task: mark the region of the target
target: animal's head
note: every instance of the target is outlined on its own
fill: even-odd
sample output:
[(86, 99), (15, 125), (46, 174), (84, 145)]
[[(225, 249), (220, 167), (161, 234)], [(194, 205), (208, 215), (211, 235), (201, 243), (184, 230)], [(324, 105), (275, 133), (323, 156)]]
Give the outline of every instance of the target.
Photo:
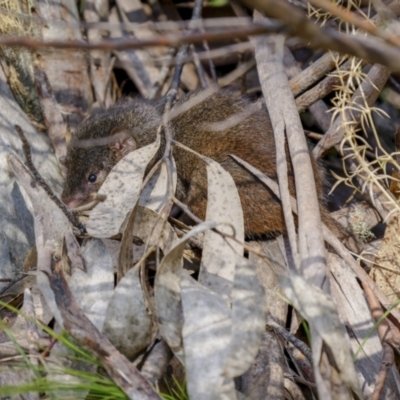
[(112, 109), (89, 118), (82, 123), (69, 144), (66, 157), (62, 161), (68, 171), (62, 195), (63, 202), (70, 208), (75, 208), (92, 201), (108, 174), (117, 162), (130, 152), (150, 143), (155, 139), (155, 133), (161, 121), (159, 113), (153, 104), (137, 100), (133, 102), (119, 105)]

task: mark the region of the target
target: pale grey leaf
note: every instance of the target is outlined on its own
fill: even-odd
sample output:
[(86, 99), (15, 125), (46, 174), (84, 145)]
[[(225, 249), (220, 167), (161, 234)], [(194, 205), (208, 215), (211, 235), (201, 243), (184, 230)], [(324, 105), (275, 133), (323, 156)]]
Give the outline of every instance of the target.
[[(65, 346), (60, 342), (56, 342), (52, 348), (49, 356), (46, 360), (48, 366), (46, 379), (56, 385), (64, 389), (62, 390), (57, 390), (57, 398), (67, 398), (77, 400), (86, 399), (90, 389), (84, 390), (79, 386), (87, 382), (79, 376), (79, 374), (70, 374), (66, 373), (66, 370), (79, 371), (90, 374), (95, 374), (97, 370), (97, 365), (88, 361), (86, 362), (81, 358), (77, 357), (76, 352), (72, 349)], [(62, 335), (62, 330), (56, 322), (54, 329), (55, 333)]]
[(149, 315), (144, 297), (139, 274), (141, 267), (136, 267), (129, 270), (116, 287), (108, 307), (104, 324), (103, 331), (116, 348), (129, 359), (133, 360), (137, 354), (148, 346), (153, 339), (152, 330), (152, 321)]
[[(149, 180), (146, 185), (143, 189), (141, 193), (139, 201), (139, 205), (146, 207), (159, 213), (165, 204), (169, 196), (168, 179), (167, 167), (165, 162), (163, 162), (160, 167)], [(172, 166), (172, 177), (173, 193), (175, 193), (176, 186), (177, 182), (177, 175), (176, 168), (174, 160), (171, 164)]]
[(184, 348), (188, 393), (191, 400), (200, 400), (207, 399), (211, 400), (230, 399), (236, 399), (235, 387), (232, 379), (226, 378), (223, 374), (227, 359), (232, 332), (232, 322), (230, 306), (224, 298), (196, 281), (188, 275), (186, 271), (182, 271), (181, 290), (184, 322), (182, 331)]
[[(208, 195), (206, 219), (212, 221), (219, 223), (218, 229), (223, 232), (231, 235), (235, 233), (235, 237), (240, 242), (244, 242), (244, 229), (243, 214), (237, 189), (231, 175), (226, 171), (216, 162), (210, 159), (206, 159), (206, 163), (208, 183)], [(199, 282), (218, 293), (223, 294), (226, 298), (230, 298), (235, 273), (236, 255), (243, 255), (243, 246), (232, 239), (224, 237), (210, 230), (205, 233), (202, 261), (199, 277)]]
[[(278, 275), (283, 291), (296, 310), (307, 320), (311, 327), (311, 331), (315, 330), (323, 341), (325, 346), (328, 346), (342, 380), (348, 387), (353, 389), (356, 393), (360, 393), (358, 378), (355, 369), (349, 349), (348, 344), (345, 339), (341, 322), (338, 315), (334, 304), (330, 298), (317, 287), (306, 282), (304, 278), (292, 273), (290, 276)], [(318, 350), (314, 349), (313, 354), (319, 354)]]
[(257, 277), (255, 266), (245, 258), (237, 256), (234, 283), (232, 294), (232, 335), (229, 347), (229, 355), (224, 372), (224, 376), (231, 377), (237, 377), (244, 373), (250, 366), (254, 360), (257, 354), (265, 328), (265, 314), (266, 310), (264, 297), (265, 295), (264, 290)]
[(113, 236), (119, 233), (125, 220), (136, 204), (139, 198), (143, 177), (147, 166), (158, 150), (160, 143), (160, 136), (157, 134), (157, 140), (153, 143), (128, 154), (116, 164), (107, 177), (100, 189), (98, 194), (107, 196), (105, 201), (96, 205), (89, 215), (89, 219), (86, 226), (87, 231), (92, 237), (105, 238)]
[[(382, 345), (378, 333), (374, 327), (375, 322), (372, 317), (370, 309), (365, 298), (365, 293), (357, 281), (357, 277), (344, 261), (336, 255), (328, 253), (328, 265), (333, 278), (331, 280), (332, 296), (336, 304), (342, 321), (345, 321), (348, 340), (352, 349), (353, 354), (357, 354), (355, 361), (355, 366), (360, 381), (363, 394), (367, 399), (374, 393), (376, 373), (380, 368), (382, 360)], [(398, 396), (398, 392), (395, 381), (394, 375), (398, 375), (398, 371), (392, 368), (385, 381), (385, 386), (382, 390), (382, 398), (389, 400), (395, 400)], [(358, 329), (361, 325), (364, 329)], [(363, 344), (360, 352), (361, 343)], [(364, 341), (368, 336), (368, 340)]]
[(106, 311), (114, 289), (114, 277), (111, 257), (108, 250), (100, 239), (90, 239), (83, 248), (83, 253), (86, 263), (86, 272), (78, 269), (73, 269), (71, 277), (69, 281), (69, 286), (77, 302), (86, 315), (95, 326), (101, 331), (104, 322)]
[(211, 222), (204, 222), (193, 229), (176, 243), (172, 249), (166, 254), (157, 271), (154, 288), (155, 294), (155, 302), (157, 317), (161, 335), (168, 344), (172, 351), (177, 355), (181, 355), (182, 345), (182, 339), (181, 335), (182, 329), (182, 320), (181, 287), (181, 272), (183, 264), (183, 252), (187, 240), (198, 233), (215, 227), (217, 223)]

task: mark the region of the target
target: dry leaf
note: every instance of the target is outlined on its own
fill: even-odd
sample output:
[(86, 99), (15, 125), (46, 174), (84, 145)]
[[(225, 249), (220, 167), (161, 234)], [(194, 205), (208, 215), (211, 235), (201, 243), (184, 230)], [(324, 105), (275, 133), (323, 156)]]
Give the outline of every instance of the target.
[[(244, 239), (244, 227), (243, 214), (237, 189), (231, 175), (226, 171), (216, 162), (210, 159), (206, 159), (206, 163), (208, 183), (208, 194), (206, 220), (219, 223), (218, 228), (220, 231), (231, 235), (235, 233), (236, 239), (243, 243)], [(225, 295), (228, 300), (230, 297), (235, 273), (236, 255), (243, 255), (243, 246), (232, 239), (224, 237), (210, 230), (205, 232), (202, 260), (199, 277), (199, 282), (218, 293)]]
[(87, 272), (76, 269), (73, 272), (68, 284), (77, 302), (86, 315), (95, 326), (101, 331), (103, 326), (107, 308), (113, 292), (114, 286), (114, 277), (111, 258), (107, 248), (100, 239), (90, 239), (83, 248), (83, 254), (86, 262)]
[(224, 376), (233, 377), (241, 376), (250, 366), (256, 357), (265, 328), (265, 319), (266, 307), (264, 290), (256, 275), (256, 269), (254, 265), (243, 257), (236, 256), (236, 263), (234, 283), (232, 293), (232, 335), (229, 346), (229, 354), (224, 371)]
[[(228, 356), (229, 345), (232, 333), (232, 317), (230, 308), (228, 303), (224, 298), (213, 291), (197, 282), (183, 270), (181, 284), (181, 291), (184, 320), (182, 333), (183, 339), (188, 393), (191, 400), (218, 399), (236, 399), (235, 387), (233, 379), (224, 377), (223, 374)], [(242, 347), (248, 344), (242, 343)]]
[(194, 228), (174, 245), (174, 247), (166, 254), (157, 271), (154, 288), (155, 294), (155, 304), (160, 333), (176, 356), (181, 356), (182, 347), (182, 308), (180, 290), (181, 272), (183, 264), (183, 252), (187, 240), (198, 233), (215, 227), (217, 225), (213, 222), (204, 222)]
[(147, 165), (155, 155), (160, 145), (160, 135), (157, 135), (156, 142), (132, 152), (128, 154), (116, 164), (107, 177), (99, 191), (99, 195), (105, 195), (107, 199), (94, 207), (89, 214), (89, 219), (86, 226), (87, 231), (91, 236), (99, 238), (107, 238), (115, 235), (121, 232), (122, 226), (126, 218), (135, 206), (139, 198), (143, 178)]
[[(335, 254), (328, 253), (328, 265), (333, 278), (331, 280), (332, 296), (336, 304), (341, 319), (346, 326), (346, 332), (348, 332), (348, 338), (353, 354), (358, 353), (354, 363), (359, 377), (363, 394), (367, 399), (371, 396), (375, 387), (375, 383), (376, 373), (380, 368), (382, 360), (382, 345), (377, 331), (374, 327), (375, 322), (372, 318), (370, 309), (366, 301), (364, 292), (358, 283), (356, 275), (350, 270), (345, 262)], [(382, 394), (383, 398), (387, 399), (391, 398), (390, 393), (394, 394), (397, 390), (395, 382), (396, 378), (393, 373), (397, 375), (397, 372), (392, 371), (387, 377), (385, 387)], [(362, 343), (362, 351), (359, 350)]]
[[(360, 392), (359, 383), (347, 342), (343, 334), (343, 328), (334, 304), (330, 298), (317, 287), (308, 283), (301, 277), (293, 273), (289, 276), (277, 274), (284, 293), (297, 311), (309, 322), (311, 332), (314, 330), (323, 341), (323, 345), (329, 347), (329, 354), (333, 357), (333, 361), (343, 383), (350, 389), (359, 394)], [(317, 348), (313, 348), (314, 364), (319, 365), (319, 359), (317, 363), (315, 357), (320, 357), (321, 353)]]
[(42, 220), (40, 233), (43, 237), (43, 244), (48, 240), (54, 241), (61, 245), (65, 242), (67, 250), (68, 256), (71, 260), (72, 264), (84, 270), (84, 262), (81, 254), (79, 245), (72, 231), (72, 227), (66, 217), (48, 196), (42, 187), (37, 184), (28, 170), (17, 157), (10, 155), (9, 160), (10, 165), (16, 177), (19, 184), (28, 196), (31, 202), (35, 219), (35, 231), (36, 245), (39, 252), (37, 241), (38, 237), (37, 224), (38, 218)]
[[(163, 162), (160, 167), (149, 180), (146, 185), (143, 189), (140, 196), (139, 203), (140, 206), (146, 207), (159, 213), (165, 204), (169, 196), (168, 178), (167, 167), (165, 162)], [(173, 193), (175, 193), (176, 186), (177, 182), (177, 175), (175, 163), (173, 160), (172, 164), (172, 185)]]
[(108, 307), (104, 325), (103, 332), (115, 347), (131, 361), (143, 350), (150, 344), (153, 339), (153, 334), (152, 330), (153, 326), (152, 320), (147, 309), (147, 306), (142, 289), (140, 277), (140, 266), (130, 269), (117, 285)]

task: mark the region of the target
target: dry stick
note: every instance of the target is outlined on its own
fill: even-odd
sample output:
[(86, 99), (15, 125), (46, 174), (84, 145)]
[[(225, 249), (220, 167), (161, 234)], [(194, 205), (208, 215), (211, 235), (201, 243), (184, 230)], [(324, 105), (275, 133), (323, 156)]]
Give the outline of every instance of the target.
[[(65, 135), (67, 130), (67, 126), (64, 121), (63, 117), (57, 106), (57, 104), (53, 96), (52, 90), (49, 82), (46, 73), (40, 69), (36, 67), (34, 69), (34, 75), (35, 85), (40, 99), (40, 103), (46, 126), (48, 133), (50, 139), (58, 160), (66, 155), (66, 144)], [(65, 168), (61, 168), (64, 175), (66, 173)]]
[[(310, 105), (310, 111), (317, 123), (324, 132), (328, 130), (330, 125), (330, 118), (328, 114), (328, 108), (323, 101), (317, 101)], [(290, 50), (286, 47), (285, 52), (284, 60), (287, 65), (290, 65), (292, 72), (299, 74), (302, 74), (302, 72), (298, 66), (295, 59)]]
[(196, 68), (197, 73), (199, 77), (202, 89), (208, 87), (208, 83), (204, 69), (200, 61), (194, 46), (194, 44), (190, 45), (190, 50), (192, 54), (193, 58), (193, 62)]
[[(175, 99), (179, 87), (182, 71), (184, 64), (183, 59), (188, 55), (189, 44), (193, 44), (194, 42), (190, 43), (186, 42), (179, 50), (177, 56), (177, 64), (175, 68), (173, 79), (167, 95), (167, 104), (169, 103), (169, 108), (171, 107), (172, 103)], [(195, 4), (193, 10), (191, 21), (196, 21), (201, 19), (202, 9), (202, 0), (195, 0)], [(189, 29), (191, 26), (189, 23)], [(187, 33), (190, 35), (190, 32)], [(167, 111), (167, 105), (166, 109)]]
[[(323, 223), (323, 235), (324, 239), (350, 267), (360, 281), (368, 283), (376, 296), (385, 308), (389, 308), (391, 304), (387, 297), (380, 291), (370, 277), (364, 270), (354, 259), (350, 253), (332, 232)], [(255, 168), (235, 155), (230, 156), (242, 165), (254, 175), (263, 183), (280, 199), (280, 193), (278, 184)], [(390, 312), (396, 320), (400, 323), (400, 312), (392, 308)], [(297, 207), (296, 200), (292, 197), (290, 201), (293, 212), (297, 214)]]
[(371, 20), (365, 19), (361, 17), (355, 13), (328, 0), (308, 0), (313, 4), (324, 9), (334, 16), (338, 17), (342, 20), (373, 35), (381, 38), (396, 46), (400, 46), (400, 38), (397, 37), (386, 32), (382, 31), (375, 26)]
[[(286, 1), (276, 0), (241, 0), (244, 4), (251, 8), (255, 8), (262, 11), (269, 17), (278, 19), (285, 23), (290, 29), (290, 33), (301, 38), (314, 47), (331, 50), (356, 56), (372, 63), (380, 63), (385, 65), (394, 70), (399, 70), (398, 61), (394, 62), (395, 59), (398, 60), (400, 49), (386, 43), (379, 39), (362, 35), (348, 35), (329, 28), (322, 28), (307, 18), (306, 14)], [(390, 4), (389, 8), (397, 15), (400, 8), (399, 2), (395, 0)]]
[[(374, 390), (369, 400), (379, 400), (389, 371), (394, 364), (395, 359), (393, 349), (387, 340), (387, 335), (393, 332), (388, 321), (385, 319), (381, 319), (383, 315), (383, 311), (373, 291), (367, 282), (361, 282), (373, 317), (376, 322), (381, 321), (378, 327), (378, 332), (383, 348), (381, 367), (376, 377)], [(400, 332), (397, 331), (397, 337)]]
[(235, 81), (243, 76), (257, 65), (254, 59), (252, 59), (242, 64), (239, 64), (237, 68), (236, 68), (231, 72), (227, 74), (223, 77), (218, 80), (218, 84), (222, 87), (228, 86), (230, 85)]
[[(4, 362), (5, 357), (12, 357), (19, 356), (21, 353), (15, 346), (14, 342), (8, 341), (9, 342), (4, 342), (0, 344), (0, 359)], [(51, 339), (38, 337), (38, 340), (35, 339), (35, 344), (38, 349), (43, 349), (49, 346), (51, 342)], [(23, 340), (18, 340), (18, 344), (22, 349), (26, 351), (30, 351), (31, 345), (31, 339), (21, 339)]]
[[(247, 51), (253, 51), (253, 45), (249, 42), (241, 42), (235, 44), (229, 45), (219, 48), (214, 49), (209, 51), (197, 52), (196, 56), (197, 56), (199, 60), (209, 60), (210, 58), (215, 59), (219, 58), (223, 60), (228, 56), (236, 52), (241, 53)], [(195, 61), (192, 55), (189, 55), (183, 58), (181, 62), (187, 63)], [(157, 66), (167, 61), (165, 57), (161, 59), (155, 59), (155, 65)], [(177, 64), (176, 59), (171, 59), (173, 60), (169, 60), (169, 66), (173, 66)]]
[[(90, 53), (90, 76), (96, 101), (107, 108), (112, 104), (111, 92), (109, 83), (111, 78), (111, 70), (112, 62), (110, 53), (97, 50), (95, 50)], [(84, 9), (83, 13), (84, 17), (87, 22), (95, 23), (100, 22), (100, 16), (96, 8), (97, 3), (92, 0), (87, 0), (84, 4)], [(101, 31), (97, 29), (87, 29), (87, 38), (89, 42), (91, 42), (102, 39)]]
[[(169, 89), (166, 96), (167, 101), (164, 109), (163, 120), (165, 139), (165, 148), (163, 158), (167, 168), (169, 195), (169, 199), (160, 214), (165, 215), (164, 221), (167, 222), (167, 217), (170, 213), (173, 204), (172, 199), (174, 196), (173, 190), (172, 169), (172, 151), (171, 144), (172, 136), (170, 122), (170, 113), (172, 105), (176, 98), (180, 84), (180, 80), (184, 64), (181, 60), (188, 54), (189, 44), (186, 44), (180, 48), (176, 57), (178, 62), (175, 68), (173, 78)], [(202, 8), (202, 0), (195, 0), (191, 21), (195, 22), (201, 18)]]
[(129, 399), (136, 400), (160, 400), (160, 396), (156, 393), (147, 380), (142, 377), (138, 371), (111, 343), (106, 336), (99, 331), (86, 316), (76, 302), (64, 277), (60, 249), (52, 250), (53, 245), (49, 242), (44, 244), (42, 249), (38, 250), (38, 254), (41, 254), (38, 260), (38, 264), (42, 272), (47, 276), (51, 288), (62, 320), (58, 321), (68, 334), (75, 338), (80, 345), (86, 346), (94, 352), (97, 356), (109, 375), (125, 393)]
[[(299, 247), (300, 263), (296, 267), (301, 269), (301, 273), (307, 281), (314, 283), (317, 287), (323, 287), (328, 284), (324, 242), (321, 227), (321, 221), (314, 177), (309, 151), (295, 103), (282, 63), (283, 55), (283, 38), (271, 42), (267, 36), (255, 38), (256, 48), (255, 53), (260, 81), (274, 131), (277, 155), (277, 172), (285, 221), (295, 262), (299, 260), (297, 253), (296, 239), (294, 222), (290, 204), (290, 196), (287, 177), (287, 164), (285, 153), (284, 133), (286, 133), (289, 150), (294, 173), (297, 200), (299, 211), (298, 215), (299, 227)], [(279, 92), (280, 102), (276, 101), (275, 93)]]
[(331, 127), (326, 133), (321, 141), (316, 146), (313, 151), (314, 156), (317, 158), (321, 157), (323, 153), (336, 144), (340, 143), (343, 138), (346, 131), (346, 123), (350, 121), (355, 124), (360, 122), (361, 116), (366, 104), (371, 107), (375, 102), (378, 97), (380, 92), (390, 76), (390, 71), (385, 67), (381, 65), (374, 65), (368, 73), (368, 77), (354, 93), (351, 99), (352, 109), (346, 111), (344, 117), (341, 115), (337, 117)]
[[(130, 51), (120, 51), (114, 50), (113, 52), (122, 65), (123, 68), (134, 83), (143, 97), (147, 97), (153, 85), (153, 80), (158, 72), (151, 64), (149, 55), (141, 50), (135, 50), (131, 49)], [(117, 7), (112, 8), (109, 14), (109, 20), (115, 22), (119, 22), (121, 16), (126, 20), (128, 20), (120, 1), (117, 1)], [(111, 37), (115, 40), (120, 40), (121, 37), (130, 37), (127, 33), (123, 32), (119, 29), (115, 29), (110, 32)]]
[[(300, 113), (304, 111), (319, 100), (327, 96), (328, 94), (337, 89), (338, 85), (340, 84), (340, 80), (339, 76), (335, 75), (331, 75), (326, 77), (320, 82), (311, 89), (296, 98), (296, 104)], [(348, 71), (351, 67), (351, 61), (348, 61), (340, 67), (340, 71)]]
[[(338, 54), (333, 54), (328, 52), (326, 53), (316, 61), (314, 62), (308, 67), (302, 71), (290, 80), (290, 87), (295, 97), (299, 96), (302, 93), (331, 71), (337, 66), (337, 62)], [(342, 57), (344, 62), (345, 58), (346, 57)]]
[(85, 226), (80, 222), (77, 218), (68, 208), (65, 204), (61, 202), (41, 176), (34, 165), (32, 161), (31, 154), (31, 150), (28, 142), (20, 126), (16, 125), (15, 124), (15, 128), (22, 142), (23, 146), (23, 150), (26, 160), (26, 164), (37, 183), (43, 188), (49, 197), (61, 210), (70, 222), (74, 226), (79, 229), (80, 233), (82, 234), (86, 232)]
[(269, 326), (272, 328), (281, 336), (287, 341), (291, 343), (306, 356), (308, 360), (312, 363), (313, 361), (312, 357), (312, 353), (309, 347), (302, 341), (293, 335), (285, 329), (271, 319), (270, 318), (267, 322), (267, 327)]
[(149, 99), (153, 99), (157, 96), (165, 82), (168, 76), (173, 63), (171, 63), (175, 58), (175, 57), (177, 50), (176, 48), (171, 48), (168, 52), (167, 56), (165, 57), (161, 67), (157, 81), (154, 84), (152, 88), (149, 92), (149, 96), (148, 97)]
[(313, 47), (342, 52), (365, 59), (371, 63), (381, 63), (396, 71), (400, 71), (400, 49), (394, 47), (372, 37), (366, 37), (359, 35), (349, 35), (333, 30), (321, 28), (309, 20), (303, 13), (284, 2), (276, 0), (242, 0), (251, 7), (253, 6), (284, 21), (287, 27), (278, 22), (271, 22), (267, 25), (260, 25), (254, 24), (248, 27), (222, 30), (216, 32), (168, 34), (160, 35), (154, 38), (140, 40), (133, 38), (113, 40), (107, 40), (91, 43), (75, 40), (66, 41), (62, 40), (44, 40), (26, 37), (0, 37), (0, 45), (19, 46), (34, 48), (46, 48), (50, 47), (71, 50), (82, 49), (89, 50), (100, 49), (113, 51), (118, 50), (165, 46), (177, 46), (194, 43), (201, 43), (205, 40), (211, 42), (226, 40), (230, 41), (234, 38), (244, 39), (251, 35), (256, 35), (274, 32), (285, 32), (296, 35), (305, 40)]
[(214, 83), (217, 84), (218, 82), (217, 74), (215, 65), (210, 55), (211, 53), (211, 51), (207, 41), (203, 41), (203, 46), (207, 55), (207, 57), (212, 78)]

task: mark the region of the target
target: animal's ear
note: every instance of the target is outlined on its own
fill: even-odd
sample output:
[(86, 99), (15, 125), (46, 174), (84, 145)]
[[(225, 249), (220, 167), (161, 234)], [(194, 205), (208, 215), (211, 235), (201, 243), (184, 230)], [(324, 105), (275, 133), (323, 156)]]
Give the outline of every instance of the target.
[(64, 155), (59, 158), (59, 163), (64, 166), (66, 165), (66, 156)]
[(112, 152), (116, 155), (118, 160), (122, 158), (127, 154), (137, 149), (137, 144), (136, 140), (132, 134), (129, 130), (123, 127), (117, 127), (111, 131), (110, 136), (110, 140), (111, 140), (109, 145)]

